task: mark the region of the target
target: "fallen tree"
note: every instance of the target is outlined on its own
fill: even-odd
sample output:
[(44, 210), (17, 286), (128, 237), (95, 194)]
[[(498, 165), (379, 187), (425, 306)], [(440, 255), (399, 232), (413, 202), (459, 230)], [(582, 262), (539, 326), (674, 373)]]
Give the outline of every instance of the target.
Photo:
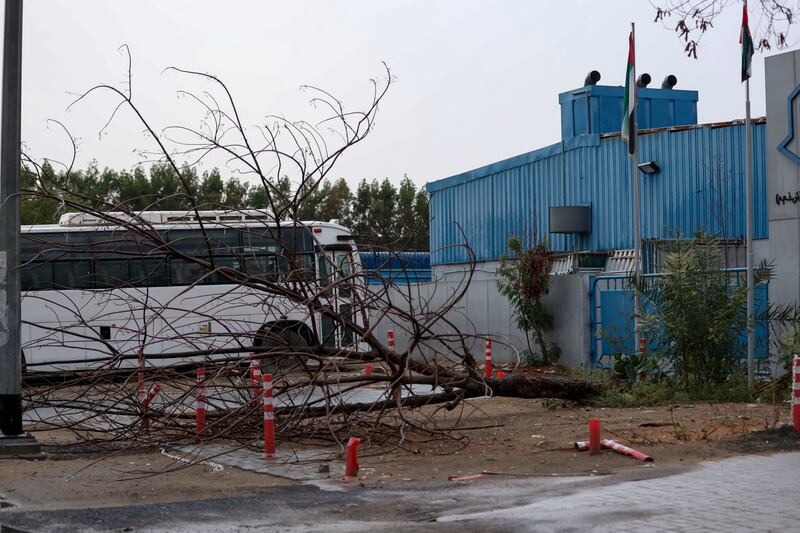
[[(78, 265), (83, 257), (91, 258), (89, 291), (31, 291), (26, 298), (58, 316), (52, 321), (28, 321), (25, 325), (40, 333), (23, 346), (28, 354), (56, 346), (78, 351), (80, 357), (28, 361), (28, 370), (68, 367), (70, 374), (26, 390), (28, 418), (41, 428), (70, 429), (81, 443), (109, 446), (201, 439), (234, 439), (254, 446), (259, 438), (261, 386), (246, 368), (256, 362), (272, 373), (280, 438), (328, 438), (340, 443), (351, 433), (392, 433), (402, 441), (410, 427), (430, 432), (436, 427), (408, 416), (409, 411), (436, 404), (452, 411), (469, 398), (489, 396), (583, 400), (597, 392), (593, 384), (561, 376), (485, 378), (471, 351), (474, 344), (483, 342), (487, 333), (458, 331), (448, 316), (464, 297), (476, 264), (468, 242), (463, 243), (471, 262), (462, 284), (437, 303), (421, 301), (390, 278), (367, 287), (351, 246), (322, 244), (309, 223), (297, 219), (303, 202), (330, 174), (339, 158), (362, 142), (373, 129), (377, 111), (392, 82), (391, 71), (373, 85), (372, 99), (364, 111), (352, 112), (328, 93), (313, 87), (315, 106), (328, 112), (319, 123), (335, 131), (329, 136), (309, 124), (269, 115), (262, 125), (246, 128), (228, 88), (215, 76), (173, 68), (168, 71), (207, 82), (214, 88), (199, 94), (183, 91), (184, 99), (198, 106), (203, 116), (200, 126), (174, 125), (159, 129), (148, 121), (137, 105), (128, 83), (125, 90), (101, 83), (77, 97), (76, 107), (98, 92), (110, 93), (119, 100), (110, 120), (122, 109), (132, 112), (153, 142), (153, 150), (144, 152), (175, 175), (183, 188), (169, 196), (146, 198), (147, 210), (107, 198), (89, 197), (73, 187), (69, 179), (73, 163), (65, 164), (64, 180), (54, 180), (32, 156), (25, 159), (29, 172), (36, 176), (36, 186), (25, 191), (26, 199), (58, 199), (64, 211), (82, 214), (98, 236), (88, 240), (54, 239), (52, 234), (32, 233), (27, 237), (35, 251), (20, 268), (36, 271), (67, 257)], [(211, 206), (199, 204), (193, 193), (196, 168), (213, 153), (225, 158), (227, 167), (262, 187), (265, 209), (232, 210), (221, 200)], [(200, 436), (192, 423), (194, 401), (199, 393), (192, 372), (204, 368), (210, 422)], [(160, 276), (162, 265), (170, 274), (187, 273), (182, 289), (166, 297), (150, 279)], [(410, 341), (400, 350), (393, 350), (377, 327), (383, 320), (398, 324)], [(189, 206), (167, 223), (155, 223), (147, 212), (162, 211), (177, 198)], [(112, 311), (117, 320), (120, 342), (96, 325)], [(123, 268), (128, 278), (110, 280), (99, 273), (108, 264)], [(134, 279), (134, 269), (157, 262), (141, 279)], [(368, 375), (360, 370), (372, 364), (383, 373)], [(148, 390), (157, 392), (152, 400), (141, 400)], [(269, 236), (267, 245), (247, 244)], [(180, 235), (190, 227), (192, 238)]]

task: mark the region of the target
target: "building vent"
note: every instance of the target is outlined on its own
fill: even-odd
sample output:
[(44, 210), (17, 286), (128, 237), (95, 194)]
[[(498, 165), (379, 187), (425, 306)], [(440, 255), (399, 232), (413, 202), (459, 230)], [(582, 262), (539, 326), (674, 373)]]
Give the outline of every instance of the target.
[(549, 208), (549, 229), (550, 233), (575, 233), (582, 234), (591, 233), (592, 228), (591, 217), (591, 206), (559, 206)]
[(563, 254), (556, 257), (552, 263), (550, 273), (554, 275), (560, 275), (571, 274), (574, 270), (574, 265), (575, 263), (573, 254)]
[(635, 249), (621, 249), (614, 251), (607, 261), (604, 269), (604, 273), (628, 273), (634, 271), (635, 257)]

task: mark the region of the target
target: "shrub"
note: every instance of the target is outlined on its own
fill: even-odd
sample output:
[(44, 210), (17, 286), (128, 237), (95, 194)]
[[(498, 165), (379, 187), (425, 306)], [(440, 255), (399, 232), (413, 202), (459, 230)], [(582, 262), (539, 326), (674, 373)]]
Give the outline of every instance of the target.
[[(652, 308), (641, 317), (642, 328), (647, 338), (656, 340), (651, 354), (676, 373), (684, 390), (694, 389), (702, 390), (709, 384), (723, 384), (740, 373), (743, 365), (739, 354), (744, 352), (741, 334), (747, 326), (746, 307), (746, 285), (742, 283), (731, 283), (730, 274), (724, 268), (724, 260), (718, 243), (713, 237), (700, 233), (692, 240), (679, 240), (670, 244), (666, 254), (663, 274), (653, 280), (640, 279), (636, 288), (642, 294), (645, 309)], [(756, 272), (756, 284), (769, 276), (772, 270), (763, 263)]]
[(498, 273), (499, 277), (498, 284), (499, 291), (510, 301), (513, 311), (513, 317), (518, 328), (525, 333), (529, 354), (533, 353), (530, 337), (534, 337), (542, 355), (543, 364), (548, 364), (558, 359), (560, 350), (558, 346), (545, 340), (544, 335), (554, 328), (553, 317), (544, 304), (543, 299), (549, 291), (550, 281), (550, 270), (554, 256), (544, 240), (531, 249), (524, 251), (520, 240), (513, 236), (508, 240), (508, 247), (512, 256), (502, 255)]

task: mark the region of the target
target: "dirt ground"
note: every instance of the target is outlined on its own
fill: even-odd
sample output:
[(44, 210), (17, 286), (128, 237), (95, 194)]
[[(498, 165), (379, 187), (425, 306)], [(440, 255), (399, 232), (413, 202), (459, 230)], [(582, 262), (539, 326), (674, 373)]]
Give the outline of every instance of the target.
[[(616, 409), (577, 407), (537, 400), (497, 398), (471, 400), (463, 410), (440, 411), (436, 419), (443, 428), (461, 421), (460, 429), (453, 435), (462, 439), (430, 438), (411, 433), (402, 448), (387, 451), (363, 442), (359, 452), (364, 487), (404, 484), (447, 483), (448, 477), (483, 473), (483, 477), (562, 475), (608, 475), (633, 469), (655, 469), (660, 472), (739, 454), (800, 450), (800, 435), (781, 427), (790, 417), (788, 404), (706, 404)], [(213, 498), (250, 494), (273, 487), (292, 485), (295, 481), (225, 466), (222, 470), (206, 464), (184, 465), (158, 451), (100, 456), (58, 453), (56, 448), (48, 448), (48, 458), (40, 461), (8, 460), (0, 461), (0, 507), (11, 505), (32, 510), (39, 509), (94, 507)], [(654, 457), (655, 463), (641, 463), (606, 450), (598, 457), (574, 450), (574, 441), (588, 439), (588, 418), (601, 419), (603, 437), (615, 439)], [(42, 444), (55, 444), (65, 436), (44, 432), (35, 434)]]

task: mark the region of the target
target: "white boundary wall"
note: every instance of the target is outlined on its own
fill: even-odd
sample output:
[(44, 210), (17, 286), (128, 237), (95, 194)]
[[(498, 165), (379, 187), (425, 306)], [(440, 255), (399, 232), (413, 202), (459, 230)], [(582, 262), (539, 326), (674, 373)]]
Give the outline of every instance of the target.
[[(515, 326), (508, 300), (500, 294), (497, 285), (497, 275), (498, 261), (478, 264), (466, 293), (446, 317), (462, 333), (491, 336), (493, 340), (493, 356), (496, 363), (510, 363), (516, 361), (527, 347), (524, 334)], [(548, 339), (561, 347), (561, 357), (559, 363), (569, 367), (587, 367), (589, 359), (589, 274), (571, 274), (553, 277), (546, 303), (554, 316), (555, 330), (549, 334)], [(393, 303), (406, 310), (412, 305), (415, 312), (431, 312), (440, 307), (459, 290), (463, 290), (468, 267), (464, 265), (434, 266), (431, 283), (402, 285), (393, 290), (391, 297)], [(385, 339), (387, 329), (395, 329), (397, 351), (405, 350), (409, 343), (410, 335), (402, 325), (385, 317), (375, 325), (375, 334)], [(482, 341), (476, 340), (471, 343), (471, 350), (478, 364), (482, 364), (484, 347)], [(436, 333), (447, 333), (449, 329), (442, 324)], [(538, 354), (538, 348), (532, 341), (534, 352)], [(382, 289), (372, 286), (373, 291)], [(373, 323), (378, 317), (372, 316)]]

